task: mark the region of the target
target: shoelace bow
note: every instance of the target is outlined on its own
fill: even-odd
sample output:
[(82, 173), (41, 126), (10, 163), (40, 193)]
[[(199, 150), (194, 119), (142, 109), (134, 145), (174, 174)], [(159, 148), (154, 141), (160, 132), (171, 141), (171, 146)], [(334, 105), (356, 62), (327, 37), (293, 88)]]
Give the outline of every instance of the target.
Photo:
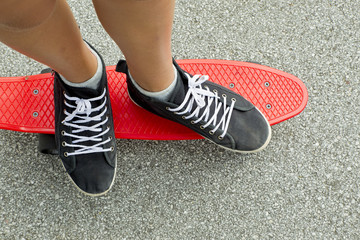
[[(87, 99), (82, 99), (75, 97), (68, 96), (67, 94), (64, 94), (65, 98), (65, 105), (75, 110), (70, 113), (65, 110), (64, 112), (66, 117), (62, 122), (65, 126), (69, 126), (73, 129), (71, 133), (68, 133), (64, 131), (62, 132), (63, 136), (69, 136), (74, 140), (70, 143), (64, 142), (61, 144), (65, 147), (72, 147), (77, 150), (71, 153), (67, 152), (66, 156), (85, 154), (99, 152), (105, 152), (112, 151), (112, 148), (107, 148), (105, 149), (101, 146), (111, 141), (111, 137), (103, 141), (102, 140), (102, 136), (109, 132), (110, 128), (109, 127), (103, 131), (101, 126), (102, 126), (108, 122), (109, 118), (110, 117), (106, 116), (105, 120), (101, 121), (107, 110), (106, 103), (106, 99), (104, 97), (106, 93), (106, 88), (101, 96), (95, 98)], [(99, 107), (93, 108), (91, 102), (97, 101), (104, 98), (103, 102)], [(80, 144), (84, 142), (93, 142), (93, 144), (89, 146)], [(90, 126), (82, 125), (85, 123), (93, 122), (98, 122)], [(78, 133), (87, 132), (89, 136), (83, 136)], [(94, 116), (89, 116), (94, 112), (101, 112)], [(69, 102), (74, 102), (75, 105), (70, 104)]]
[[(175, 108), (168, 108), (168, 110), (173, 112), (176, 114), (181, 115), (190, 114), (182, 117), (185, 119), (190, 119), (194, 117), (198, 118), (191, 123), (195, 124), (203, 120), (205, 124), (200, 127), (204, 129), (211, 124), (215, 126), (211, 131), (210, 129), (210, 134), (214, 134), (219, 128), (224, 132), (218, 137), (221, 139), (225, 136), (228, 128), (235, 103), (236, 99), (232, 98), (230, 106), (227, 106), (227, 97), (224, 93), (222, 96), (223, 102), (220, 101), (220, 96), (218, 96), (218, 92), (215, 89), (213, 92), (206, 86), (203, 88), (202, 84), (208, 80), (210, 76), (204, 75), (195, 75), (192, 77), (187, 73), (188, 83), (189, 88), (187, 93), (182, 103), (179, 107)], [(223, 109), (223, 114), (217, 123), (218, 118), (218, 114), (222, 107)], [(199, 117), (201, 108), (205, 108), (200, 117)], [(212, 104), (214, 110), (211, 114), (211, 108)], [(196, 108), (193, 110), (194, 103), (196, 103)], [(182, 108), (186, 108), (183, 111), (179, 112)]]

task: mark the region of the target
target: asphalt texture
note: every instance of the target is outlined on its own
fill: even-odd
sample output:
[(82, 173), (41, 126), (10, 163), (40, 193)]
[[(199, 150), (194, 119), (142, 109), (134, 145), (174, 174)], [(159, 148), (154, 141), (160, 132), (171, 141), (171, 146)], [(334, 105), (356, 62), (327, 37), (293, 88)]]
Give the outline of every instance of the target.
[[(0, 239), (226, 239), (360, 239), (360, 190), (359, 186), (360, 126), (360, 70), (360, 2), (343, 0), (335, 1), (312, 0), (296, 1), (230, 0), (226, 1), (196, 0), (177, 0), (173, 37), (173, 52), (177, 59), (210, 58), (259, 62), (297, 76), (306, 84), (309, 92), (309, 101), (305, 110), (296, 117), (272, 127), (273, 133), (272, 141), (264, 151), (256, 154), (242, 155), (226, 151), (204, 140), (186, 141), (159, 141), (117, 140), (118, 154), (118, 172), (114, 187), (106, 196), (94, 198), (85, 196), (76, 190), (67, 178), (58, 157), (40, 154), (37, 150), (37, 135), (0, 130)], [(102, 53), (107, 65), (114, 65), (122, 55), (97, 20), (91, 1), (72, 1), (71, 5), (84, 37)], [(0, 44), (0, 76), (11, 76), (37, 74), (44, 66)]]

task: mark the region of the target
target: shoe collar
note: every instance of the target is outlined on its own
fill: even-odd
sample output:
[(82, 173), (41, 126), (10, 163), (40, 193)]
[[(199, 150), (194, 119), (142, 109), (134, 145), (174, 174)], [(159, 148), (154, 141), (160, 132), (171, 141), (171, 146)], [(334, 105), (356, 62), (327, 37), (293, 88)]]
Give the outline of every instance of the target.
[[(60, 76), (56, 71), (54, 77), (55, 81), (58, 81), (61, 86), (62, 89), (70, 96), (72, 96), (85, 99), (92, 98), (96, 97), (102, 94), (104, 90), (104, 86), (106, 86), (106, 77), (102, 76), (99, 84), (99, 88), (95, 90), (90, 88), (80, 87), (73, 87), (66, 84), (62, 81)], [(105, 71), (102, 73), (105, 74)]]

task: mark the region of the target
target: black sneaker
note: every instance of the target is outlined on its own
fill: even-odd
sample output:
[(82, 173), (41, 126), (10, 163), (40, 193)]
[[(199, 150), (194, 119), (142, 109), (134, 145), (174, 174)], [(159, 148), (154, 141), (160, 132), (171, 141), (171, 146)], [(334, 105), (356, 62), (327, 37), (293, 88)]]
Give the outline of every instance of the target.
[(115, 179), (116, 165), (116, 146), (114, 133), (112, 112), (107, 81), (107, 77), (103, 60), (101, 59), (102, 66), (104, 66), (101, 81), (97, 90), (86, 88), (71, 87), (63, 83), (58, 73), (54, 72), (55, 124), (55, 134), (56, 142), (63, 165), (73, 182), (81, 192), (93, 196), (98, 196), (104, 194), (109, 191)]
[(198, 75), (192, 76), (180, 68), (174, 60), (174, 64), (178, 72), (178, 77), (173, 96), (166, 102), (157, 100), (153, 98), (146, 96), (139, 92), (133, 84), (129, 76), (126, 61), (120, 60), (115, 70), (127, 74), (127, 82), (129, 95), (133, 102), (145, 109), (160, 116), (179, 123), (188, 127), (206, 138), (227, 149), (243, 153), (251, 153), (259, 151), (265, 148), (269, 142), (271, 137), (271, 128), (265, 116), (251, 103), (241, 96), (223, 87), (208, 80), (209, 77), (205, 75)]

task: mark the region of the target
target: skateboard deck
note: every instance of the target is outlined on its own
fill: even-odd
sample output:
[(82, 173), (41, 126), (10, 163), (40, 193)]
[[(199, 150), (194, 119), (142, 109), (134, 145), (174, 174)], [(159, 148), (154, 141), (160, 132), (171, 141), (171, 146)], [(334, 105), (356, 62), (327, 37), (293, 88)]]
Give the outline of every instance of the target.
[[(307, 88), (296, 76), (265, 66), (253, 63), (222, 60), (178, 60), (178, 65), (191, 74), (198, 74), (209, 75), (211, 81), (218, 83), (240, 94), (251, 102), (265, 115), (269, 122), (273, 125), (293, 117), (300, 113), (306, 106), (308, 98)], [(29, 76), (13, 77), (0, 77), (0, 129), (37, 133), (54, 134), (54, 110), (53, 87), (53, 76), (49, 73)], [(171, 140), (202, 139), (200, 135), (183, 126), (152, 114), (132, 103), (128, 95), (125, 77), (123, 73), (115, 72), (115, 66), (108, 66), (107, 70), (111, 101), (113, 112), (116, 138), (155, 140)]]

